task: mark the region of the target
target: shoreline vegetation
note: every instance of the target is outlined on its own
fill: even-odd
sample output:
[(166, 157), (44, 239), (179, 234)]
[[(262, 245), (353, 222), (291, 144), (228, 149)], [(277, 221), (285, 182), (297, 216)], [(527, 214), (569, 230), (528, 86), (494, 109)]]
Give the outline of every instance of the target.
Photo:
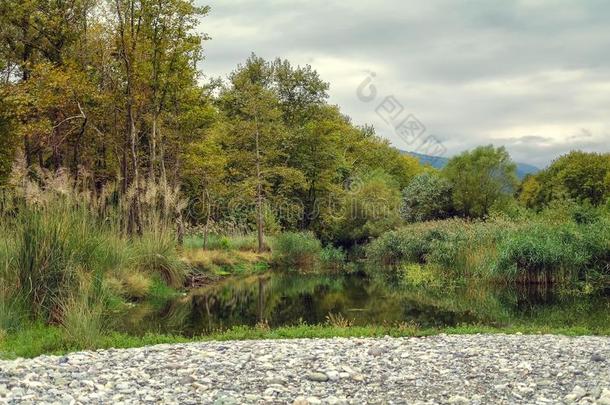
[(593, 329), (581, 327), (558, 327), (523, 325), (518, 325), (507, 327), (499, 327), (471, 325), (437, 328), (420, 328), (410, 325), (385, 326), (381, 325), (363, 326), (337, 326), (325, 324), (315, 325), (284, 326), (271, 329), (266, 327), (235, 327), (228, 330), (205, 335), (190, 337), (149, 333), (142, 336), (136, 336), (117, 332), (99, 337), (94, 346), (84, 346), (67, 342), (63, 337), (63, 332), (60, 328), (49, 326), (38, 326), (4, 338), (0, 345), (0, 360), (19, 358), (32, 358), (41, 355), (59, 355), (86, 350), (124, 349), (163, 344), (174, 344), (210, 341), (264, 340), (315, 338), (367, 338), (371, 337), (382, 338), (386, 336), (395, 337), (423, 337), (441, 334), (454, 335), (489, 334), (513, 334), (534, 335), (549, 334), (569, 336), (610, 336), (610, 328), (602, 329)]
[(0, 293), (0, 351), (3, 356), (34, 356), (39, 354), (117, 346), (128, 347), (155, 342), (180, 342), (201, 339), (229, 339), (338, 336), (417, 336), (437, 333), (516, 332), (530, 333), (609, 334), (604, 327), (513, 324), (504, 326), (464, 325), (459, 327), (421, 328), (417, 325), (355, 326), (343, 317), (331, 319), (323, 325), (282, 326), (272, 329), (265, 325), (230, 329), (192, 338), (177, 335), (151, 334), (141, 337), (118, 333), (111, 322), (112, 315), (146, 302), (164, 302), (188, 290), (234, 277), (279, 272), (308, 275), (358, 274), (408, 286), (441, 288), (453, 285), (464, 285), (480, 290), (489, 285), (531, 284), (562, 288), (570, 294), (602, 294), (607, 291), (610, 259), (610, 217), (605, 206), (595, 207), (568, 201), (552, 204), (538, 211), (519, 207), (492, 214), (483, 219), (443, 218), (394, 226), (368, 242), (347, 248), (322, 243), (313, 232), (281, 231), (267, 235), (268, 250), (258, 253), (256, 234), (220, 235), (214, 233), (204, 236), (190, 231), (179, 244), (175, 225), (181, 203), (178, 190), (168, 196), (168, 187), (148, 182), (142, 201), (141, 235), (131, 235), (127, 227), (131, 213), (129, 201), (110, 202), (117, 192), (110, 190), (96, 197), (74, 186), (66, 172), (41, 172), (37, 182), (20, 176), (18, 167), (14, 173), (12, 192), (3, 194), (0, 259), (3, 264)]

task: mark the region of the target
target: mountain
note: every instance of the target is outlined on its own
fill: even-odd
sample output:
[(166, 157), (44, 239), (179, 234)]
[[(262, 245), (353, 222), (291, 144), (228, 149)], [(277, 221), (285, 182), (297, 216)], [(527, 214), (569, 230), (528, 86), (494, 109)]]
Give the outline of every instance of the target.
[[(428, 165), (438, 169), (445, 167), (449, 160), (448, 158), (427, 155), (414, 152), (404, 151), (401, 150), (402, 153), (411, 155), (419, 160), (421, 164)], [(517, 174), (518, 178), (522, 180), (524, 178), (529, 174), (534, 174), (540, 171), (540, 169), (532, 165), (527, 164), (523, 163), (516, 163), (517, 167)]]

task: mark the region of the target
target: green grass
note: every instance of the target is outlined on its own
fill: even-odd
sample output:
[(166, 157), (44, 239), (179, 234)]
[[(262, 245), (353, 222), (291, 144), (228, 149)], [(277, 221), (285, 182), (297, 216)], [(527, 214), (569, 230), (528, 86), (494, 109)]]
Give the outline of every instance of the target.
[(413, 224), (385, 233), (366, 247), (367, 260), (373, 271), (380, 269), (395, 275), (400, 275), (405, 264), (420, 264), (443, 279), (462, 280), (474, 279), (483, 282), (568, 284), (585, 280), (609, 278), (610, 274), (610, 219), (601, 215), (586, 221), (577, 221), (570, 217), (558, 220), (547, 213), (537, 216), (512, 220), (493, 218), (486, 221), (470, 221), (454, 219)]
[[(257, 238), (255, 234), (247, 234), (243, 235), (239, 234), (233, 235), (227, 235), (209, 234), (208, 237), (206, 249), (209, 250), (228, 250), (251, 251), (256, 251), (258, 246), (257, 242)], [(184, 247), (187, 249), (204, 249), (204, 239), (203, 235), (188, 235), (184, 241)]]
[(319, 255), (322, 251), (322, 247), (321, 243), (312, 232), (286, 232), (276, 236), (271, 245), (272, 249), (272, 260), (275, 265), (284, 267), (290, 269), (314, 269), (318, 264)]
[(312, 232), (284, 232), (267, 238), (272, 252), (256, 253), (257, 245), (255, 235), (244, 235), (224, 236), (212, 234), (208, 236), (207, 248), (203, 249), (203, 237), (199, 235), (191, 235), (185, 238), (182, 258), (191, 267), (191, 271), (195, 273), (208, 273), (219, 276), (255, 274), (269, 270), (271, 266), (282, 271), (321, 272), (338, 272), (346, 270), (346, 253), (343, 249), (334, 247), (330, 245), (324, 247)]
[(37, 325), (19, 332), (7, 335), (0, 343), (0, 358), (9, 359), (19, 357), (29, 358), (44, 354), (52, 354), (57, 355), (87, 349), (130, 348), (164, 344), (211, 341), (255, 340), (266, 339), (278, 339), (352, 337), (421, 337), (442, 334), (515, 334), (554, 334), (570, 336), (593, 335), (610, 336), (610, 326), (603, 329), (591, 329), (584, 327), (554, 327), (543, 325), (517, 325), (506, 327), (492, 327), (480, 325), (465, 325), (453, 327), (420, 329), (402, 325), (360, 326), (343, 327), (328, 325), (306, 325), (302, 324), (271, 329), (260, 327), (236, 327), (209, 335), (190, 338), (175, 335), (149, 334), (138, 336), (116, 333), (99, 336), (93, 346), (85, 346), (74, 341), (67, 341), (61, 328), (50, 326)]

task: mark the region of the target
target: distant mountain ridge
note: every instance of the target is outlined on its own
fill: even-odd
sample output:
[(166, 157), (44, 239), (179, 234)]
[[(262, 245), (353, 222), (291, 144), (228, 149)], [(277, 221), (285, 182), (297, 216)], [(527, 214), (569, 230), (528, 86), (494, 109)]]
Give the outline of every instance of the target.
[[(438, 169), (441, 169), (447, 165), (449, 159), (444, 157), (427, 155), (414, 152), (406, 151), (401, 150), (401, 153), (407, 154), (412, 156), (418, 159), (421, 164), (428, 165)], [(521, 180), (529, 174), (534, 174), (540, 171), (539, 168), (529, 164), (521, 163), (516, 162), (517, 168), (517, 175)]]

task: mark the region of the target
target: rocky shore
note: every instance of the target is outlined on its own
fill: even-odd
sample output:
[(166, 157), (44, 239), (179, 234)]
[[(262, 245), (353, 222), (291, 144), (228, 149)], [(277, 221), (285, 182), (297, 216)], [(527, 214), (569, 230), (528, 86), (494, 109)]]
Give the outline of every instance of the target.
[(106, 350), (74, 353), (64, 356), (43, 356), (29, 360), (0, 361), (0, 403), (100, 404), (105, 403), (196, 404), (204, 403), (217, 404), (363, 404), (367, 403), (410, 404), (554, 404), (558, 403), (610, 405), (610, 337), (583, 337), (504, 335), (440, 335), (423, 338), (262, 340), (163, 345), (125, 350)]

